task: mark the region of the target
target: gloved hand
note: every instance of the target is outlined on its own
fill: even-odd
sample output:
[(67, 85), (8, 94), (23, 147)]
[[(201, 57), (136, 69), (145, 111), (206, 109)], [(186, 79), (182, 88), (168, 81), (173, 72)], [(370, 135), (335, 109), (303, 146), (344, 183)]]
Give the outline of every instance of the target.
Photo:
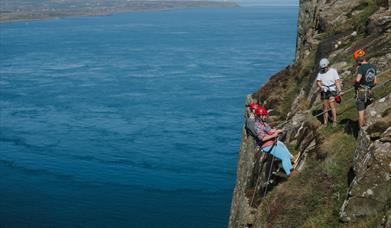
[(360, 83), (359, 82), (355, 82), (354, 87), (357, 91), (358, 90), (360, 86)]

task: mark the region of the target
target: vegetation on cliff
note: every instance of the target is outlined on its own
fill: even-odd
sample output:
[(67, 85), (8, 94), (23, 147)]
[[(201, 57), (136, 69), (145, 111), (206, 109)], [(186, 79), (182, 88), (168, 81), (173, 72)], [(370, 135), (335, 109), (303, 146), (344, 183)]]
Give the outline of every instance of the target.
[[(290, 149), (307, 155), (300, 174), (296, 177), (280, 182), (264, 198), (262, 194), (255, 194), (255, 204), (249, 205), (247, 197), (243, 197), (241, 192), (258, 192), (253, 181), (261, 176), (253, 166), (259, 166), (257, 155), (253, 156), (241, 154), (254, 153), (255, 147), (251, 138), (244, 133), (238, 170), (238, 183), (235, 189), (231, 210), (230, 227), (373, 227), (391, 224), (391, 205), (382, 199), (391, 199), (386, 187), (377, 192), (378, 196), (362, 197), (360, 192), (366, 185), (372, 195), (373, 186), (381, 185), (374, 176), (368, 177), (372, 182), (362, 177), (355, 182), (360, 182), (356, 188), (352, 182), (356, 172), (364, 172), (362, 167), (356, 168), (362, 161), (354, 162), (352, 158), (362, 151), (368, 151), (370, 145), (383, 156), (389, 143), (387, 129), (390, 125), (388, 113), (391, 107), (375, 115), (379, 124), (368, 123), (368, 131), (362, 131), (359, 136), (357, 125), (357, 112), (352, 87), (357, 69), (352, 57), (353, 50), (360, 48), (367, 50), (369, 62), (377, 66), (380, 71), (379, 78), (383, 85), (375, 89), (376, 100), (391, 94), (391, 83), (386, 83), (391, 81), (391, 10), (388, 0), (329, 1), (301, 0), (300, 5), (296, 58), (296, 62), (275, 75), (255, 93), (251, 95), (250, 100), (261, 102), (268, 101), (272, 110), (272, 121), (283, 126), (288, 132), (285, 141)], [(341, 76), (345, 93), (342, 103), (338, 107), (338, 127), (320, 127), (321, 119), (314, 116), (322, 111), (315, 82), (319, 60), (324, 57), (328, 58)], [(386, 165), (377, 169), (386, 175), (389, 171), (387, 167), (388, 158), (384, 157), (376, 167), (381, 163)], [(355, 191), (357, 201), (348, 201), (351, 191)], [(379, 129), (375, 137), (370, 136), (371, 128)], [(360, 140), (370, 137), (370, 142), (363, 146)], [(369, 154), (372, 160), (378, 159), (375, 154)], [(375, 205), (376, 197), (383, 197)], [(372, 175), (374, 171), (364, 171)], [(358, 205), (363, 202), (368, 205)], [(376, 105), (372, 111), (376, 112)]]

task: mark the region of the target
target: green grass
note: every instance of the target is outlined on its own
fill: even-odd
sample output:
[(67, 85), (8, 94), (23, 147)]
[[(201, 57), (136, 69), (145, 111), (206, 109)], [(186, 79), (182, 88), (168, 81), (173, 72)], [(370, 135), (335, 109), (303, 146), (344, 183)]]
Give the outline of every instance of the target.
[(324, 138), (320, 150), (326, 150), (327, 156), (325, 160), (316, 160), (314, 155), (310, 156), (306, 163), (306, 167), (300, 175), (276, 187), (266, 198), (261, 205), (261, 214), (264, 215), (263, 221), (272, 226), (279, 224), (295, 224), (295, 227), (336, 227), (341, 225), (338, 220), (338, 215), (339, 209), (343, 202), (348, 188), (346, 176), (349, 170), (355, 145), (355, 139), (351, 136), (342, 133), (340, 129)]
[[(330, 126), (318, 129), (320, 140), (318, 150), (308, 156), (303, 171), (296, 177), (291, 178), (275, 187), (260, 204), (258, 211), (259, 218), (265, 226), (272, 227), (280, 226), (287, 227), (376, 227), (381, 219), (382, 214), (359, 219), (355, 223), (347, 224), (339, 223), (339, 211), (346, 197), (348, 188), (347, 175), (352, 164), (352, 160), (357, 140), (351, 135), (344, 133), (346, 120), (351, 122), (357, 121), (357, 111), (355, 101), (355, 94), (354, 89), (344, 94), (342, 103), (337, 106), (337, 113), (338, 125), (334, 128)], [(311, 76), (314, 70), (314, 52), (309, 57), (302, 60), (299, 80), (292, 80), (288, 87), (281, 94), (284, 98), (277, 111), (283, 120), (291, 108), (291, 104), (302, 87), (308, 91), (312, 84)], [(350, 26), (358, 31), (358, 35), (351, 40), (346, 46), (350, 46), (364, 38), (364, 30), (369, 18), (385, 1), (381, 0), (371, 0), (356, 10), (363, 10), (349, 20)], [(351, 68), (352, 76), (344, 81), (344, 90), (346, 91), (354, 85), (355, 63), (351, 55), (341, 55), (332, 60), (336, 62), (345, 61)], [(391, 92), (391, 82), (383, 86), (374, 89), (375, 98), (378, 99), (385, 96)], [(391, 79), (391, 71), (389, 69), (379, 75), (380, 83)], [(288, 149), (295, 155), (296, 144), (287, 144)], [(367, 57), (380, 56), (384, 54), (379, 52)], [(338, 29), (338, 25), (336, 30), (328, 32), (336, 33)]]
[[(277, 186), (262, 202), (259, 208), (262, 222), (272, 227), (280, 225), (284, 226), (305, 227), (375, 227), (380, 219), (381, 215), (360, 219), (354, 223), (347, 225), (339, 222), (339, 211), (346, 196), (348, 188), (347, 175), (352, 164), (352, 159), (356, 144), (356, 139), (351, 135), (344, 134), (344, 125), (340, 123), (335, 128), (331, 127), (324, 127), (317, 130), (321, 139), (318, 151), (308, 157), (304, 169), (297, 177), (291, 178), (287, 181)], [(356, 120), (356, 112), (355, 101), (350, 99), (354, 98), (354, 91), (346, 94), (344, 98), (345, 102), (338, 107), (338, 120), (347, 119)], [(373, 90), (379, 98), (391, 93), (391, 82), (383, 87), (378, 87)], [(391, 75), (390, 70), (380, 75), (380, 83), (390, 79)], [(288, 148), (295, 154), (295, 145), (287, 144)], [(315, 155), (318, 153), (326, 155), (324, 159), (320, 159)]]

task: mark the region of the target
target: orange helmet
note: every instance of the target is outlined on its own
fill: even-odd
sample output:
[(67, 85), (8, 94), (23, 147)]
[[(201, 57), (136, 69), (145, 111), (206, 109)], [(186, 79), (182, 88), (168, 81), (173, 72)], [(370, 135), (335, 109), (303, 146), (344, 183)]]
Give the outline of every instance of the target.
[(353, 58), (357, 61), (359, 57), (361, 57), (365, 56), (365, 51), (363, 49), (360, 49), (356, 50), (353, 54)]

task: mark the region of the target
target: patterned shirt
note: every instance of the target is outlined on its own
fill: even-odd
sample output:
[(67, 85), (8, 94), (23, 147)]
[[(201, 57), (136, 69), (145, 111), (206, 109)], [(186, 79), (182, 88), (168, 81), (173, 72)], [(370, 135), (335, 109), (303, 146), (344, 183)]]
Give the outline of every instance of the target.
[[(257, 133), (257, 137), (262, 141), (265, 136), (272, 135), (273, 133), (272, 128), (266, 123), (262, 121), (256, 121), (255, 124), (255, 132)], [(264, 141), (262, 147), (265, 147), (270, 145), (274, 143), (273, 142), (272, 140), (269, 140), (265, 142)]]

